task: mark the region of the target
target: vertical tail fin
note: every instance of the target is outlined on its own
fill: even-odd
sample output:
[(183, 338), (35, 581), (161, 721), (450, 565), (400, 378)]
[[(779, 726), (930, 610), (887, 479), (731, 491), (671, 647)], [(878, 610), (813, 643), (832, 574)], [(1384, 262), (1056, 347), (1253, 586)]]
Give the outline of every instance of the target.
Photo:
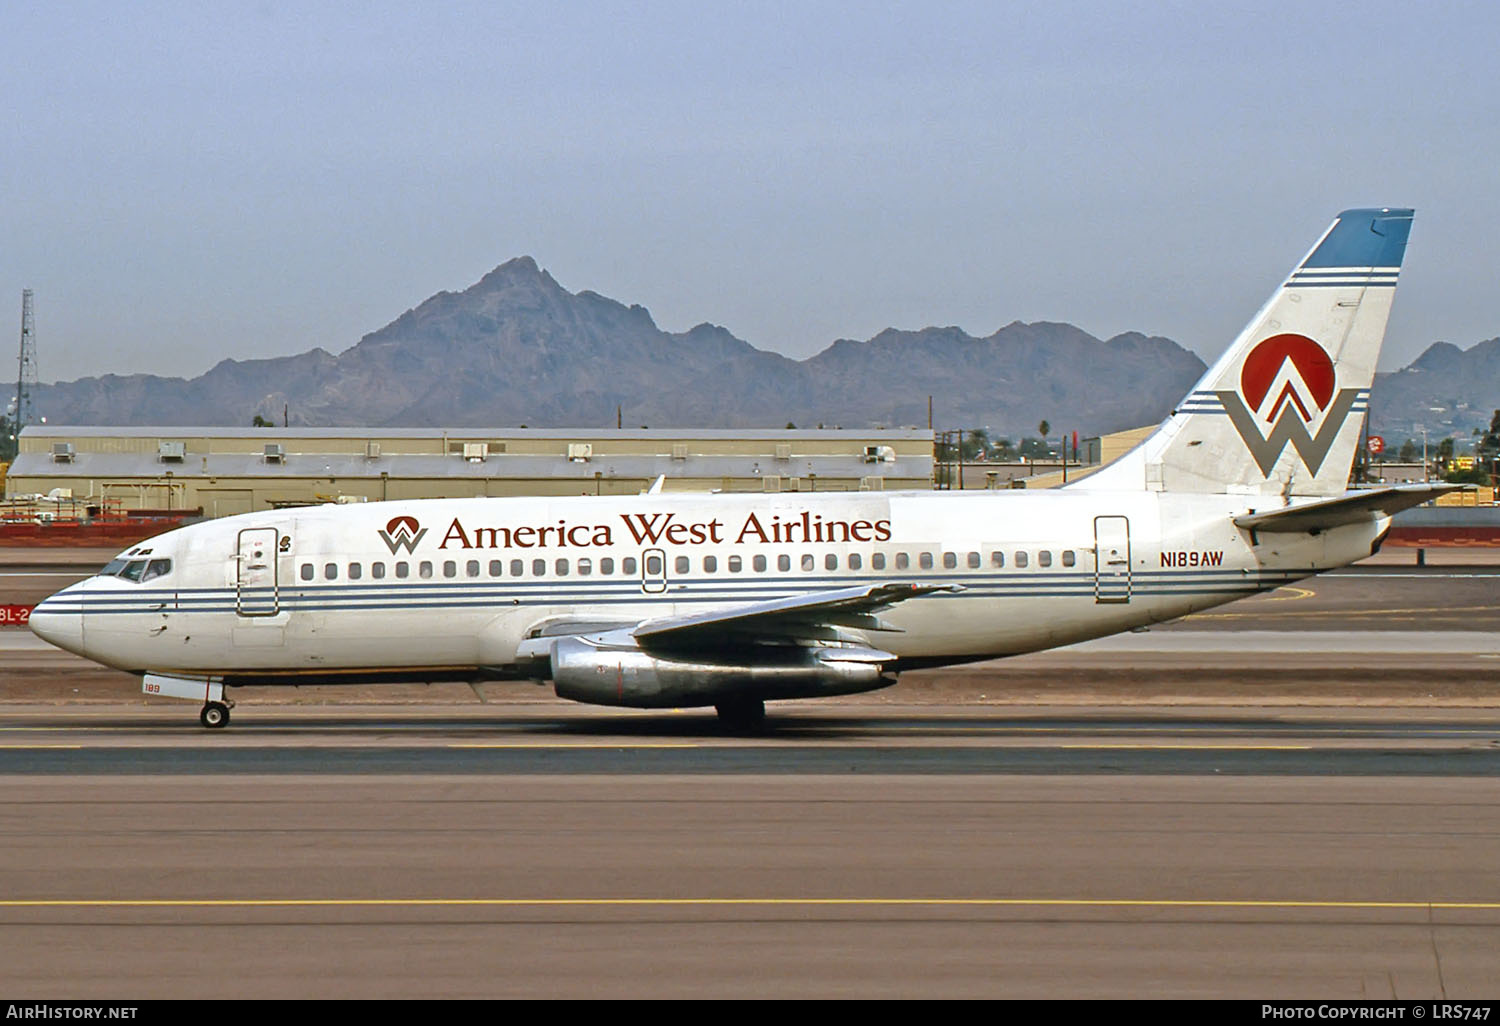
[(1353, 209), (1342, 213), (1236, 340), (1149, 439), (1119, 462), (1079, 484), (1085, 488), (1145, 488), (1171, 491), (1328, 496), (1346, 489), (1413, 215), (1410, 209)]

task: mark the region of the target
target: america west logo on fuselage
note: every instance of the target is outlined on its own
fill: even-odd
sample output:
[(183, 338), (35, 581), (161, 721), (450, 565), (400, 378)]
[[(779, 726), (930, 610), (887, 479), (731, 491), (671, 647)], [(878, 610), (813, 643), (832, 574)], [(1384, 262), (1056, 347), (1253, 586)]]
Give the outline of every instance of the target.
[(419, 523), (414, 517), (402, 515), (394, 518), (378, 533), (394, 556), (400, 549), (404, 549), (409, 553), (414, 553), (415, 547), (426, 533), (426, 529), (420, 527)]
[[(1268, 477), (1289, 441), (1312, 475), (1317, 475), (1334, 441), (1359, 400), (1362, 390), (1354, 388), (1336, 389), (1335, 365), (1320, 344), (1304, 335), (1287, 333), (1268, 337), (1253, 348), (1242, 365), (1239, 390), (1221, 390), (1214, 392), (1263, 474)], [(1308, 428), (1321, 418), (1315, 434)], [(1262, 424), (1270, 428), (1269, 434), (1262, 431)]]

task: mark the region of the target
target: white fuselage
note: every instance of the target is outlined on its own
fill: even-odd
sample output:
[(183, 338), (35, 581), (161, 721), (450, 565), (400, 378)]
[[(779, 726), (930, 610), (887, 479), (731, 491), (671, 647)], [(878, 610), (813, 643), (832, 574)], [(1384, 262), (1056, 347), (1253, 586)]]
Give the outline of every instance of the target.
[(36, 610), (50, 640), (104, 664), (137, 672), (277, 683), (342, 674), (414, 680), (441, 673), (505, 676), (525, 635), (553, 620), (618, 625), (857, 585), (886, 582), (947, 583), (962, 589), (905, 600), (881, 616), (898, 631), (866, 631), (864, 641), (899, 656), (903, 667), (1013, 654), (1059, 646), (1179, 617), (1367, 556), (1388, 522), (1383, 520), (1311, 534), (1250, 535), (1231, 518), (1267, 501), (1233, 496), (1070, 490), (1044, 492), (783, 494), (424, 500), (253, 513), (185, 527), (144, 542), (124, 558), (171, 559), (170, 572), (140, 583), (100, 575), (57, 594)]

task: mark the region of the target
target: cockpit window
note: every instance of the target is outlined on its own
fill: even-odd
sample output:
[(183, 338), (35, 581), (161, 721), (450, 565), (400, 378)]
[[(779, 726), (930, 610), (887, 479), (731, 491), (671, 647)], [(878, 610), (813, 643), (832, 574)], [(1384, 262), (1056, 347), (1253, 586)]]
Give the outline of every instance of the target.
[(100, 572), (100, 576), (113, 576), (133, 582), (140, 583), (164, 576), (171, 572), (173, 562), (169, 559), (122, 559), (111, 560)]

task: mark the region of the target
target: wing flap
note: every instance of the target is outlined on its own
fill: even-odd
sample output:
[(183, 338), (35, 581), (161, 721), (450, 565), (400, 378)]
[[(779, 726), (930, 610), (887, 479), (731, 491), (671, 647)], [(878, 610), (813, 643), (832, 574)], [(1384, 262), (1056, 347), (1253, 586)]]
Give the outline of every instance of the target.
[(875, 614), (902, 601), (928, 594), (960, 592), (962, 586), (949, 584), (932, 585), (899, 582), (832, 590), (736, 606), (725, 609), (645, 621), (629, 632), (639, 643), (685, 640), (698, 636), (737, 632), (777, 634), (798, 626), (846, 626), (869, 630), (890, 631), (899, 630)]

